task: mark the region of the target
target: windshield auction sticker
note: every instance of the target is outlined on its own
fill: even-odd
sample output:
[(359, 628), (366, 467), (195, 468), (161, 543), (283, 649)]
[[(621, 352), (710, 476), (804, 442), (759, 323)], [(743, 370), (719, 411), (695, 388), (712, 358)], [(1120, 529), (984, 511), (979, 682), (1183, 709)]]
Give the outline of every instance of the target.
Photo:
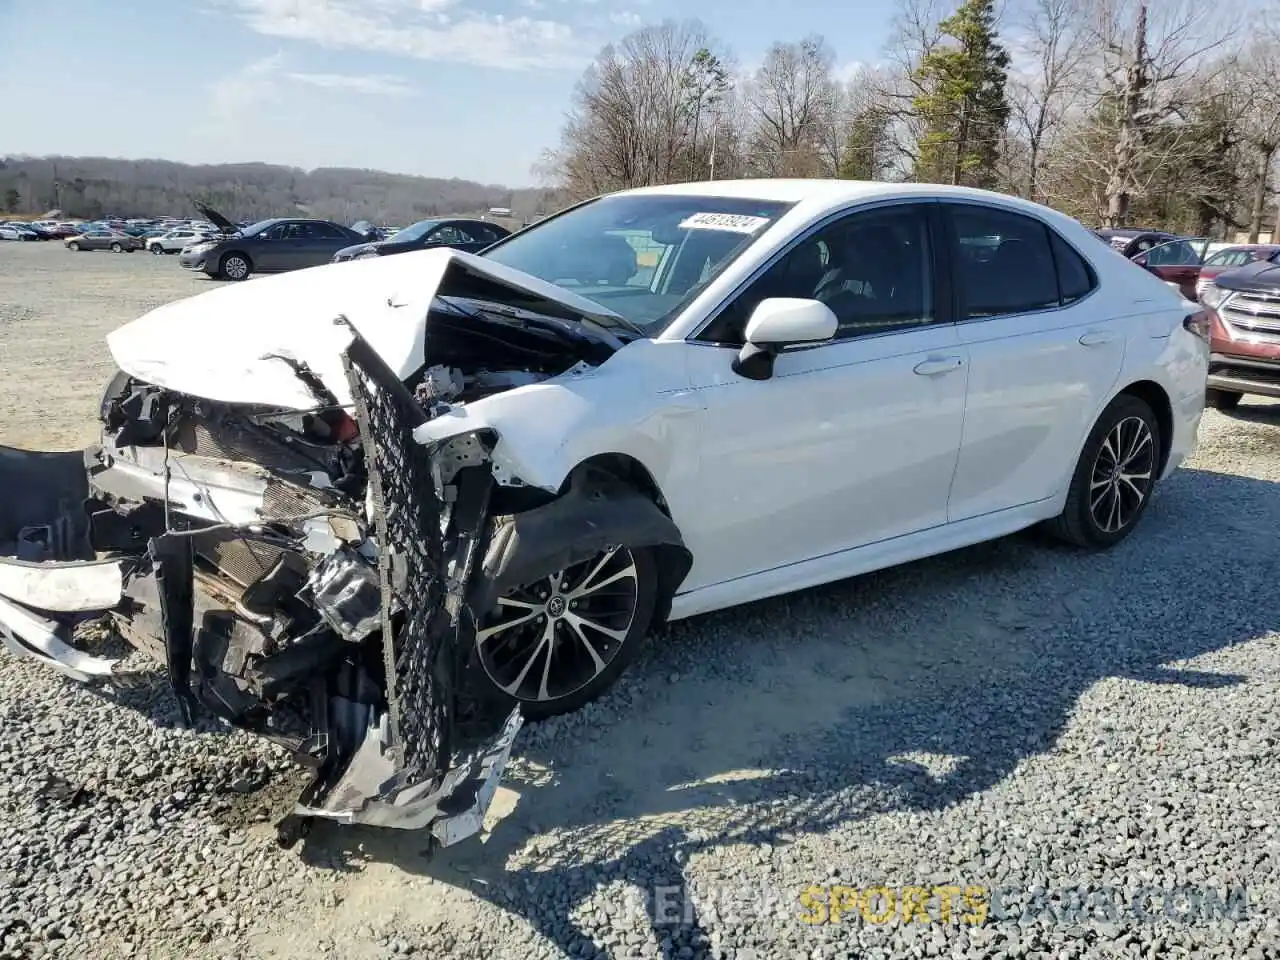
[(716, 230), (752, 234), (768, 223), (768, 219), (756, 216), (719, 213), (695, 213), (678, 224), (680, 229), (699, 229)]

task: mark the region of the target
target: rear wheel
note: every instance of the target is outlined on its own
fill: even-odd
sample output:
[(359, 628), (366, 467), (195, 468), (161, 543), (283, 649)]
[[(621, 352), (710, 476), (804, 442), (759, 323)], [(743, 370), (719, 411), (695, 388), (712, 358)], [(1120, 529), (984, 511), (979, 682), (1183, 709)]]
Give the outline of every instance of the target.
[(245, 255), (237, 253), (229, 253), (222, 258), (219, 268), (219, 274), (223, 279), (238, 281), (246, 279), (251, 273), (251, 264)]
[(592, 701), (612, 685), (639, 651), (651, 621), (657, 589), (657, 570), (651, 550), (616, 546), (586, 561), (498, 597), (496, 608), (480, 622), (476, 633), (477, 657), (489, 681), (510, 704), (520, 704), (526, 719), (535, 720), (570, 712)]
[(1121, 394), (1103, 411), (1085, 443), (1075, 470), (1063, 512), (1047, 525), (1050, 532), (1061, 539), (1079, 546), (1098, 548), (1109, 547), (1127, 537), (1137, 525), (1150, 500), (1160, 466), (1161, 439), (1159, 423), (1147, 402), (1131, 395)]
[(1220, 410), (1233, 410), (1240, 404), (1243, 394), (1239, 392), (1222, 390), (1210, 387), (1206, 392), (1206, 405), (1212, 408)]
[(110, 245), (111, 252), (116, 253), (121, 253), (123, 249), (122, 245), (118, 242), (112, 242)]

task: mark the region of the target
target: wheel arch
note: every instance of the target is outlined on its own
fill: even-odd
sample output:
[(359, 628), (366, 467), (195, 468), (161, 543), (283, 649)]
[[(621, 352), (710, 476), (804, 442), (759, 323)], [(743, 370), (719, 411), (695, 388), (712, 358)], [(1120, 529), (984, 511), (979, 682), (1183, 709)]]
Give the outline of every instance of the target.
[[(568, 563), (571, 548), (575, 553), (592, 542), (617, 538), (629, 546), (650, 548), (655, 554), (658, 583), (651, 627), (660, 627), (667, 622), (674, 594), (692, 567), (692, 555), (670, 513), (665, 497), (651, 471), (636, 457), (615, 451), (590, 455), (571, 468), (556, 493), (509, 517), (516, 527), (524, 527), (522, 552), (529, 550), (536, 565), (559, 568)], [(536, 531), (549, 540), (531, 551), (528, 539)], [(491, 564), (491, 573), (499, 566), (506, 568), (509, 563)], [(498, 576), (499, 582), (510, 574), (505, 568)], [(510, 549), (500, 544), (500, 552)], [(554, 546), (550, 541), (565, 541)]]
[(1117, 395), (1130, 395), (1145, 402), (1152, 410), (1156, 417), (1160, 433), (1159, 466), (1156, 476), (1162, 476), (1168, 463), (1173, 441), (1173, 406), (1167, 391), (1159, 384), (1151, 380), (1138, 380), (1121, 389)]
[(255, 262), (253, 257), (243, 249), (237, 247), (222, 252), (218, 257), (218, 266), (220, 271), (227, 258), (234, 256), (238, 256), (244, 259), (252, 272), (255, 266)]
[[(590, 456), (573, 467), (562, 486), (561, 494), (567, 490), (577, 474), (603, 473), (638, 491), (648, 498), (669, 522), (672, 529), (679, 535), (678, 527), (674, 522), (667, 499), (651, 470), (637, 458), (629, 454), (617, 452), (607, 452)], [(651, 628), (661, 628), (667, 623), (674, 595), (692, 567), (692, 555), (681, 539), (679, 543), (659, 542), (652, 545), (656, 558), (658, 582)]]

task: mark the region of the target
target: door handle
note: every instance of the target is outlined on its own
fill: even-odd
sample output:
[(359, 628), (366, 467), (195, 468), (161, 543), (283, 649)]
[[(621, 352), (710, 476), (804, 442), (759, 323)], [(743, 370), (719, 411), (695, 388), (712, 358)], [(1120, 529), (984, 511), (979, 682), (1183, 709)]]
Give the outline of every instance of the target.
[(1116, 338), (1115, 334), (1105, 331), (1089, 331), (1080, 336), (1078, 341), (1081, 345), (1088, 346), (1095, 346), (1107, 344), (1113, 342)]
[(953, 357), (931, 357), (916, 365), (913, 369), (916, 374), (924, 376), (935, 376), (959, 370), (964, 364), (963, 357), (951, 356)]

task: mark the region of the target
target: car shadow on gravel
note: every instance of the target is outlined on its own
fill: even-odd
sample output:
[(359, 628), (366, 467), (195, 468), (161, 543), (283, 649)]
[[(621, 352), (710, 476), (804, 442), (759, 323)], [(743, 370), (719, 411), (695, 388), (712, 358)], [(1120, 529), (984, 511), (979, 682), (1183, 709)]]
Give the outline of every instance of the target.
[[(1082, 694), (1104, 678), (1137, 684), (1176, 683), (1212, 692), (1245, 678), (1204, 672), (1179, 663), (1280, 628), (1273, 532), (1280, 526), (1280, 490), (1271, 482), (1184, 468), (1162, 487), (1139, 532), (1109, 552), (1091, 553), (1056, 545), (1031, 532), (874, 574), (671, 626), (612, 695), (576, 714), (525, 729), (508, 784), (518, 796), (514, 809), (483, 841), (473, 840), (426, 858), (424, 841), (391, 831), (319, 826), (306, 843), (305, 859), (329, 868), (348, 860), (375, 860), (458, 887), (520, 917), (572, 956), (640, 952), (634, 941), (598, 948), (573, 922), (601, 888), (629, 887), (647, 899), (654, 948), (663, 956), (701, 955), (709, 934), (695, 911), (667, 924), (654, 911), (654, 890), (683, 886), (688, 859), (745, 845), (767, 850), (893, 812), (937, 810), (992, 788), (1030, 757), (1053, 752)], [(1227, 555), (1266, 559), (1260, 563), (1225, 563)]]

